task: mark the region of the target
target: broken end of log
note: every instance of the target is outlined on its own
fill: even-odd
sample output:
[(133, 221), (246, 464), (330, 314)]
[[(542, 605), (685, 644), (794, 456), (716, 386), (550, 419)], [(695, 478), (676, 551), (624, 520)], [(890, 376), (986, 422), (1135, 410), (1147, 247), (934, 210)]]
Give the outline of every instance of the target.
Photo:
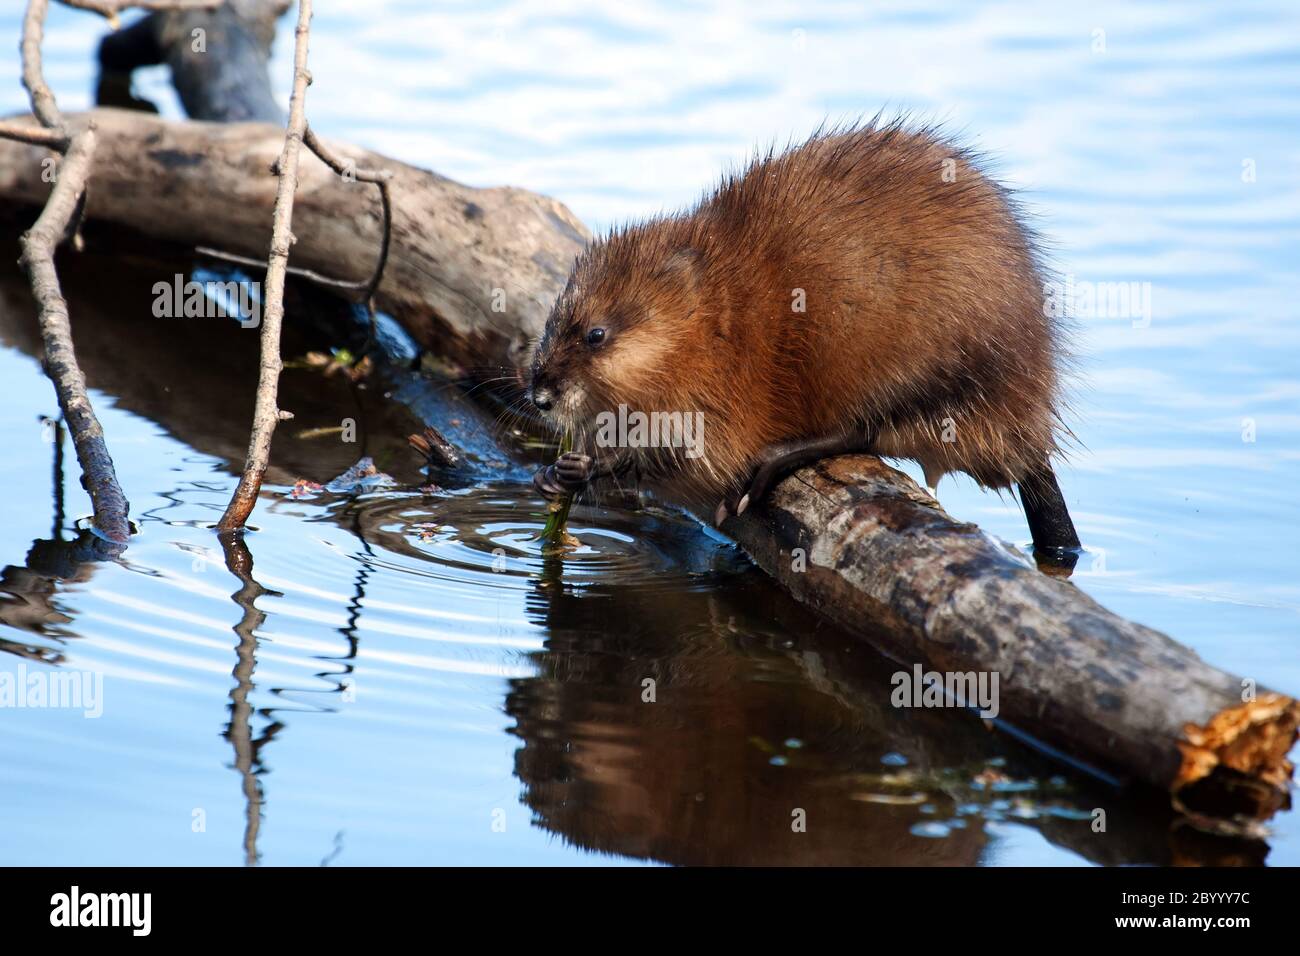
[(1184, 759), (1171, 789), (1176, 801), (1199, 812), (1218, 817), (1243, 815), (1260, 821), (1291, 806), (1290, 783), (1294, 767), (1288, 756), (1300, 731), (1300, 702), (1279, 693), (1264, 693), (1256, 699), (1219, 711), (1202, 726), (1188, 723), (1184, 729), (1185, 739), (1177, 743)]

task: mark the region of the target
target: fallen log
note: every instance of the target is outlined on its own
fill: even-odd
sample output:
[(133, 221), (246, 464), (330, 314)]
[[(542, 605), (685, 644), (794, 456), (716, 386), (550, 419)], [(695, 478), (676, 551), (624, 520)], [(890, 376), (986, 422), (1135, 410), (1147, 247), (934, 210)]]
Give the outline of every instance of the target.
[[(390, 170), (394, 202), (390, 255), (376, 295), (376, 307), (400, 320), (415, 340), (448, 361), (485, 376), (523, 361), (589, 232), (560, 202), (524, 190), (506, 187), (476, 189), (353, 146), (326, 141), (332, 151), (359, 168)], [(213, 247), (254, 259), (266, 256), (277, 180), (269, 171), (283, 144), (283, 129), (265, 124), (176, 123), (134, 111), (99, 109), (72, 119), (79, 123), (92, 116), (97, 124), (97, 156), (86, 216), (127, 226), (150, 236), (192, 246)], [(383, 241), (382, 207), (372, 184), (345, 181), (316, 156), (303, 156), (295, 202), (292, 266), (362, 288), (370, 278)], [(6, 142), (0, 150), (0, 198), (32, 204), (49, 191), (41, 177), (43, 149)]]
[[(1291, 764), (1286, 760), (1300, 725), (1300, 703), (1262, 688), (1244, 700), (1242, 680), (1211, 667), (1170, 638), (1110, 613), (1068, 583), (1042, 574), (974, 527), (954, 521), (904, 475), (867, 456), (825, 461), (783, 481), (765, 506), (723, 526), (756, 561), (800, 598), (909, 667), (996, 674), (1000, 677), (1000, 726), (1110, 780), (1143, 782), (1170, 791), (1178, 807), (1207, 817), (1262, 820), (1288, 805)], [(473, 370), (517, 368), (588, 233), (560, 203), (519, 189), (474, 189), (354, 147), (335, 143), (330, 148), (362, 167), (390, 170), (394, 208), (391, 252), (376, 301), (431, 351)], [(266, 246), (275, 183), (268, 170), (281, 144), (281, 133), (271, 126), (172, 123), (139, 114), (95, 110), (100, 154), (89, 196), (88, 215), (178, 243), (216, 246), (254, 257)], [(304, 157), (297, 207), (293, 265), (355, 284), (367, 279), (381, 242), (381, 217), (372, 188), (341, 182), (325, 164)], [(0, 143), (0, 198), (36, 204), (45, 198), (37, 147)]]

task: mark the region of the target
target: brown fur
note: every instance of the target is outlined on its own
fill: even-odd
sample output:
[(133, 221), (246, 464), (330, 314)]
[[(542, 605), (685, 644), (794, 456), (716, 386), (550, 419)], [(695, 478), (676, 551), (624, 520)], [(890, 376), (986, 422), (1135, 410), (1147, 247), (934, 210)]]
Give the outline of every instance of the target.
[[(533, 376), (558, 392), (552, 419), (578, 433), (580, 446), (592, 454), (590, 431), (596, 414), (625, 404), (633, 410), (705, 412), (704, 457), (697, 460), (651, 448), (638, 453), (656, 483), (686, 503), (709, 506), (746, 480), (760, 450), (773, 443), (871, 427), (877, 454), (920, 461), (931, 484), (946, 472), (965, 471), (985, 486), (1005, 488), (1045, 462), (1057, 450), (1059, 332), (1044, 314), (1044, 278), (1030, 237), (1006, 192), (977, 169), (970, 156), (932, 133), (895, 123), (821, 133), (782, 154), (759, 157), (740, 175), (730, 176), (694, 209), (621, 229), (587, 248), (553, 309), (533, 362)], [(594, 326), (608, 329), (605, 342), (593, 349), (584, 338)], [(791, 309), (798, 288), (806, 293), (806, 312)], [(944, 160), (955, 161), (955, 181), (944, 181)], [(942, 441), (947, 418), (956, 441)]]

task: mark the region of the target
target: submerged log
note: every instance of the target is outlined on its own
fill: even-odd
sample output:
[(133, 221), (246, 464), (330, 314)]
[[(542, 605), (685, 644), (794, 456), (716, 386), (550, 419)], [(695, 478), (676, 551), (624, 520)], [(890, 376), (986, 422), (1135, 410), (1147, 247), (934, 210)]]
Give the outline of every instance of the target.
[[(723, 526), (756, 561), (800, 598), (906, 665), (948, 672), (981, 672), (999, 675), (999, 725), (1107, 778), (1160, 786), (1190, 813), (1258, 821), (1289, 805), (1290, 750), (1296, 738), (1300, 703), (1262, 688), (1244, 701), (1242, 680), (1212, 667), (1163, 634), (1113, 615), (1065, 581), (1045, 576), (972, 525), (955, 522), (905, 476), (870, 457), (832, 459), (793, 475), (776, 488), (766, 505)], [(376, 300), (432, 352), (474, 370), (518, 368), (588, 231), (559, 202), (518, 189), (474, 189), (355, 147), (332, 145), (359, 166), (391, 170), (394, 213), (391, 253)], [(99, 160), (90, 189), (88, 215), (167, 240), (257, 256), (266, 248), (275, 181), (268, 171), (283, 136), (274, 126), (173, 123), (137, 113), (98, 110)], [(380, 247), (381, 216), (371, 187), (341, 182), (322, 162), (304, 157), (295, 221), (293, 266), (352, 283), (365, 283)], [(0, 197), (11, 202), (43, 202), (40, 148), (5, 142), (0, 145)]]

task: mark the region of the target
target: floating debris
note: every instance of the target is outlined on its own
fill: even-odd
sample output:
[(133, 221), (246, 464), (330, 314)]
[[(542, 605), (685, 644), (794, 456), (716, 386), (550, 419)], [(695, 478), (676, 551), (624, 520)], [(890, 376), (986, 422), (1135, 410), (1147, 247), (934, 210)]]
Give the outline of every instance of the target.
[(309, 500), (315, 498), (323, 490), (323, 486), (319, 483), (306, 479), (298, 479), (294, 484), (290, 492), (289, 497), (295, 500)]
[(412, 449), (424, 459), (426, 468), (447, 468), (460, 466), (462, 460), (460, 454), (452, 443), (435, 428), (427, 425), (422, 433), (409, 435), (407, 440)]
[(284, 367), (290, 369), (320, 369), (327, 377), (341, 373), (354, 382), (357, 382), (369, 376), (373, 370), (373, 363), (368, 355), (357, 359), (348, 349), (338, 348), (328, 354), (320, 352), (308, 352), (303, 357), (285, 363)]
[(1005, 783), (1010, 779), (1007, 775), (990, 767), (982, 771), (974, 776), (972, 781), (975, 786), (982, 788), (992, 788), (997, 784)]
[(868, 792), (850, 794), (851, 799), (858, 801), (885, 805), (912, 806), (925, 803), (930, 798), (928, 794), (920, 792), (908, 794), (893, 794)]
[(345, 472), (328, 483), (324, 489), (334, 494), (360, 493), (383, 487), (387, 487), (395, 484), (394, 480), (386, 474), (379, 471), (371, 458), (367, 456), (362, 458)]
[(302, 430), (296, 433), (296, 438), (309, 440), (333, 435), (340, 434), (344, 431), (344, 426), (329, 426)]

